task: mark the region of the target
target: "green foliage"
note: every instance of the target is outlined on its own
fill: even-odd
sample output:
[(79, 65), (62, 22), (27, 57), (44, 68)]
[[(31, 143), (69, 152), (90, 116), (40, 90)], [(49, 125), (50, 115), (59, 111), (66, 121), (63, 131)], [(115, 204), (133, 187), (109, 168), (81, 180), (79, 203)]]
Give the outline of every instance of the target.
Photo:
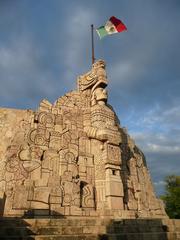
[(167, 176), (165, 180), (166, 184), (166, 189), (165, 193), (161, 198), (164, 202), (165, 203), (165, 207), (166, 211), (170, 218), (179, 219), (180, 219), (180, 176), (176, 176), (172, 175), (171, 176)]

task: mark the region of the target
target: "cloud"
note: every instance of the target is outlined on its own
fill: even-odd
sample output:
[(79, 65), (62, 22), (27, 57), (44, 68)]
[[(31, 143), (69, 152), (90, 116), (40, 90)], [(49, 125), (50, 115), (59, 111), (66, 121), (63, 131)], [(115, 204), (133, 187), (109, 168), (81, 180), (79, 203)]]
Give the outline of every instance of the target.
[(152, 153), (162, 153), (166, 154), (165, 153), (169, 154), (176, 153), (180, 154), (180, 146), (164, 146), (159, 144), (147, 143), (147, 149), (144, 150), (147, 151), (148, 151)]
[[(178, 138), (175, 137), (174, 139), (174, 135), (170, 133), (170, 129), (167, 133), (153, 132), (144, 130), (143, 132), (131, 132), (131, 136), (135, 139), (136, 142), (143, 150), (148, 156), (152, 156), (153, 157), (149, 159), (148, 158), (149, 162), (157, 156), (161, 163), (162, 165), (164, 160), (169, 159), (172, 155), (172, 159), (174, 157), (176, 158), (168, 163), (171, 165), (173, 160), (178, 161), (180, 160), (178, 160), (180, 153), (180, 134)], [(161, 167), (161, 165), (158, 166)]]
[[(1, 98), (9, 101), (16, 99), (15, 105), (18, 101), (22, 102), (24, 98), (31, 106), (37, 106), (38, 103), (37, 98), (43, 96), (53, 95), (54, 91), (53, 83), (48, 80), (52, 79), (52, 75), (50, 71), (41, 68), (40, 59), (41, 54), (38, 48), (33, 42), (31, 37), (25, 37), (18, 37), (14, 38), (11, 42), (6, 45), (0, 47), (0, 73), (1, 85), (0, 92)], [(14, 107), (13, 105), (9, 107)]]
[[(170, 125), (164, 122), (164, 125), (161, 127), (162, 116), (156, 117), (156, 111), (151, 111), (151, 116), (149, 113), (149, 117), (152, 116), (153, 122), (150, 120), (151, 126), (149, 127), (146, 120), (145, 122), (144, 120), (142, 111), (140, 116), (136, 116), (140, 112), (132, 111), (130, 119), (128, 118), (131, 123), (126, 123), (126, 125), (129, 129), (128, 132), (130, 136), (134, 139), (138, 147), (142, 150), (145, 155), (148, 167), (150, 171), (153, 182), (157, 183), (159, 184), (155, 184), (155, 188), (158, 195), (163, 194), (164, 190), (164, 185), (159, 183), (164, 181), (165, 177), (172, 174), (179, 175), (180, 148), (180, 132), (179, 125), (174, 124)], [(170, 112), (168, 109), (164, 112)], [(171, 115), (172, 120), (174, 115)]]
[(31, 71), (31, 69), (34, 65), (34, 60), (36, 59), (38, 50), (35, 47), (31, 41), (31, 38), (27, 36), (23, 37), (17, 37), (12, 40), (11, 43), (8, 44), (0, 47), (0, 63), (1, 71), (7, 71), (11, 73), (9, 74), (23, 72), (23, 68), (26, 71), (28, 67), (28, 71)]
[(66, 35), (67, 35), (66, 43), (64, 49), (64, 63), (66, 71), (65, 70), (64, 76), (67, 81), (68, 81), (73, 78), (74, 79), (78, 74), (83, 74), (83, 71), (88, 71), (87, 67), (91, 62), (91, 58), (90, 54), (91, 54), (90, 48), (91, 44), (90, 37), (90, 26), (92, 22), (92, 19), (95, 19), (96, 13), (92, 9), (83, 7), (84, 6), (76, 6), (74, 10), (73, 9), (73, 13), (66, 23), (67, 31)]
[(13, 40), (11, 43), (6, 46), (1, 46), (0, 49), (0, 66), (1, 88), (1, 95), (3, 94), (7, 94), (5, 90), (7, 86), (9, 91), (9, 96), (13, 95), (14, 98), (13, 91), (16, 91), (21, 86), (22, 82), (27, 80), (22, 78), (22, 74), (24, 77), (27, 75), (33, 70), (34, 60), (33, 52), (35, 52), (29, 40), (30, 39), (24, 39), (18, 38)]
[(123, 60), (119, 62), (113, 64), (109, 69), (109, 75), (112, 80), (113, 80), (111, 84), (114, 86), (112, 87), (118, 86), (122, 88), (127, 87), (133, 87), (139, 79), (138, 77), (139, 77), (143, 74), (144, 70), (142, 69), (142, 65), (140, 68), (140, 64), (137, 61), (128, 59), (129, 60), (123, 61)]
[(164, 190), (166, 185), (166, 182), (161, 180), (157, 181), (155, 181), (154, 184), (156, 191), (158, 194), (160, 196), (164, 194)]
[(180, 130), (179, 123), (178, 119), (180, 119), (179, 112), (179, 105), (176, 104), (178, 100), (174, 98), (174, 101), (169, 105), (158, 103), (141, 112), (137, 111), (131, 111), (131, 117), (127, 119), (127, 126), (130, 127), (129, 132), (132, 138), (134, 138), (136, 143), (141, 149), (144, 153), (152, 176), (153, 181), (159, 184), (155, 184), (155, 187), (157, 194), (162, 194), (164, 190), (163, 184), (160, 184), (167, 175), (175, 174), (178, 175), (179, 171), (180, 141)]
[(154, 182), (154, 185), (159, 186), (163, 186), (167, 183), (164, 181), (157, 181), (159, 182)]

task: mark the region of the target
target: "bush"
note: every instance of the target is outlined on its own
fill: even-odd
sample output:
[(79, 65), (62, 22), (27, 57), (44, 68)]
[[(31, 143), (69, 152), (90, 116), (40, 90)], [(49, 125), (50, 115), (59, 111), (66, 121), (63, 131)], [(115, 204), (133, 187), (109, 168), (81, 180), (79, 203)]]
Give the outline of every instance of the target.
[(180, 176), (170, 175), (172, 176), (167, 176), (165, 180), (166, 184), (165, 187), (165, 194), (160, 198), (164, 201), (165, 205), (165, 209), (170, 218), (179, 219), (180, 219)]

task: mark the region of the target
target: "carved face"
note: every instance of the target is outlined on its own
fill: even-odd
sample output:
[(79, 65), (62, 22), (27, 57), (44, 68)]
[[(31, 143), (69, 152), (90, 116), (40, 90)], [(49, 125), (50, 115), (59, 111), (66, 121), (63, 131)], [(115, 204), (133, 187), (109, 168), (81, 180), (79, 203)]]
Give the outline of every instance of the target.
[(107, 99), (107, 90), (103, 88), (97, 88), (96, 90), (95, 88), (94, 95), (96, 100), (99, 101), (106, 101)]
[(95, 68), (104, 68), (105, 70), (106, 63), (105, 65), (105, 61), (101, 60), (99, 60), (97, 61), (93, 64), (94, 69)]

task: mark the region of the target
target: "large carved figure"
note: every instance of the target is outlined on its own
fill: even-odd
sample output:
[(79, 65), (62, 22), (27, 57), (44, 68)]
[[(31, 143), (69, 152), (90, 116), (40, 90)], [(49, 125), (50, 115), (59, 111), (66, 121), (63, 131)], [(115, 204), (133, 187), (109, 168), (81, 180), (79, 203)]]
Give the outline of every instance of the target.
[(106, 88), (108, 83), (104, 61), (100, 60), (93, 64), (91, 71), (81, 76), (77, 80), (78, 90), (69, 93), (59, 98), (53, 105), (44, 99), (40, 104), (39, 109), (35, 112), (28, 110), (22, 110), (0, 109), (0, 126), (2, 143), (0, 147), (0, 195), (3, 200), (3, 216), (21, 216), (30, 214), (39, 215), (56, 215), (103, 216), (134, 218), (135, 217), (161, 217), (166, 216), (160, 201), (155, 196), (143, 153), (139, 150), (127, 133), (120, 125), (119, 121), (113, 109), (107, 102), (107, 92)]

